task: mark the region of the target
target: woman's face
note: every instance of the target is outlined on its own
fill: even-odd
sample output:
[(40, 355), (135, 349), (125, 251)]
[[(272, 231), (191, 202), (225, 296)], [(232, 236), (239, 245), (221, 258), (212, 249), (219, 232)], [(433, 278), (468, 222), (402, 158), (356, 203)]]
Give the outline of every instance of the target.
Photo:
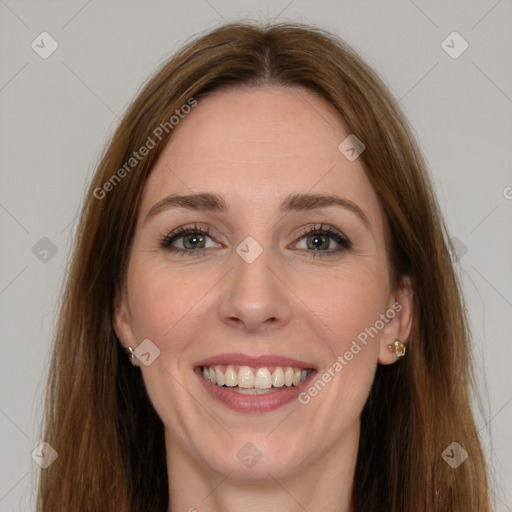
[[(389, 365), (398, 358), (386, 348), (397, 338), (406, 339), (410, 328), (411, 309), (409, 288), (391, 289), (385, 247), (385, 222), (375, 193), (366, 176), (360, 159), (337, 147), (350, 135), (336, 110), (323, 99), (303, 88), (224, 89), (201, 99), (189, 115), (181, 120), (156, 164), (145, 187), (129, 261), (126, 289), (115, 298), (114, 326), (124, 347), (141, 345), (139, 366), (151, 400), (165, 427), (168, 452), (184, 460), (219, 473), (251, 479), (282, 477), (322, 464), (339, 465), (340, 454), (352, 461), (357, 451), (360, 414), (368, 396), (378, 362)], [(217, 377), (229, 381), (230, 387), (206, 381), (202, 366), (209, 366)], [(306, 381), (295, 387), (287, 382), (287, 378), (306, 376)], [(197, 195), (201, 197), (172, 202), (169, 197)], [(243, 392), (235, 392), (231, 386), (236, 383)], [(263, 394), (253, 394), (256, 383)]]

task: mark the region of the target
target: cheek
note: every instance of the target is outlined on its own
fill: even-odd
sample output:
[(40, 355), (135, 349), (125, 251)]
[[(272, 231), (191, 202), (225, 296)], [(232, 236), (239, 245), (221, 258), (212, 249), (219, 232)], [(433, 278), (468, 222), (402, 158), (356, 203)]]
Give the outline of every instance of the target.
[[(302, 403), (307, 403), (318, 395), (323, 395), (320, 401), (324, 404), (318, 412), (325, 422), (343, 423), (358, 414), (364, 405), (371, 387), (378, 360), (380, 334), (382, 325), (381, 316), (385, 312), (389, 296), (387, 273), (359, 269), (340, 273), (323, 282), (317, 281), (317, 286), (313, 287), (311, 282), (301, 291), (301, 296), (312, 311), (311, 321), (315, 323), (319, 342), (323, 345), (318, 349), (325, 354), (325, 365), (319, 372), (316, 381), (323, 381), (310, 388)], [(343, 418), (336, 415), (341, 403), (346, 414)]]
[(330, 280), (328, 287), (322, 294), (319, 289), (311, 289), (304, 302), (310, 305), (317, 328), (323, 334), (318, 338), (322, 345), (319, 349), (325, 354), (325, 366), (319, 370), (317, 377), (299, 398), (299, 403), (307, 407), (311, 407), (318, 424), (333, 425), (340, 432), (347, 432), (359, 416), (369, 394), (377, 366), (379, 349), (379, 330), (374, 330), (386, 308), (388, 295), (387, 282), (384, 272), (382, 278), (374, 274), (359, 274), (346, 275)]
[(349, 349), (351, 342), (368, 329), (374, 326), (384, 312), (389, 298), (388, 280), (385, 272), (376, 272), (354, 271), (332, 276), (323, 282), (317, 281), (314, 287), (312, 281), (300, 294), (304, 301), (317, 317), (319, 326), (324, 334), (322, 338), (327, 342), (332, 352), (338, 355)]
[(176, 327), (182, 319), (192, 313), (194, 306), (198, 304), (204, 294), (204, 288), (178, 272), (141, 262), (134, 261), (134, 264), (129, 275), (130, 302), (134, 331), (138, 338), (148, 338), (162, 342), (173, 335)]

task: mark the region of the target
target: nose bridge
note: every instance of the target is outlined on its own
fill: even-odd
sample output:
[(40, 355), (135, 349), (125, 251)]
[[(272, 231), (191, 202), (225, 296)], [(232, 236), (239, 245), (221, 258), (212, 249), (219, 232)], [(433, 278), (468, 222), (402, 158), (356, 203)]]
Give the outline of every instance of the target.
[(267, 323), (284, 324), (288, 322), (291, 316), (290, 299), (288, 290), (283, 284), (284, 279), (278, 277), (284, 268), (278, 254), (273, 250), (271, 237), (266, 233), (259, 236), (261, 242), (250, 236), (246, 237), (235, 249), (231, 257), (233, 266), (225, 286), (220, 311), (223, 321), (234, 322), (244, 324), (248, 330), (257, 330)]

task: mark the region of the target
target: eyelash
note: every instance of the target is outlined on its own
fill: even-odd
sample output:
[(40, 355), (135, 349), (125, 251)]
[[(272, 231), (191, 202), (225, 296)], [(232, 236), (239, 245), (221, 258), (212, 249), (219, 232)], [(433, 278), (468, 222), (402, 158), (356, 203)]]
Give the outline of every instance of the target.
[[(313, 252), (312, 258), (330, 257), (351, 248), (352, 244), (350, 240), (341, 233), (330, 226), (325, 226), (321, 223), (320, 226), (311, 226), (303, 230), (298, 236), (298, 240), (300, 240), (308, 235), (326, 235), (340, 245), (342, 248), (332, 251), (305, 250), (305, 252)], [(202, 228), (196, 225), (181, 227), (160, 239), (159, 247), (183, 256), (192, 256), (199, 257), (205, 255), (206, 249), (194, 249), (190, 250), (173, 247), (171, 245), (174, 241), (189, 234), (195, 234), (199, 233), (203, 235), (210, 236), (210, 231), (206, 228)]]

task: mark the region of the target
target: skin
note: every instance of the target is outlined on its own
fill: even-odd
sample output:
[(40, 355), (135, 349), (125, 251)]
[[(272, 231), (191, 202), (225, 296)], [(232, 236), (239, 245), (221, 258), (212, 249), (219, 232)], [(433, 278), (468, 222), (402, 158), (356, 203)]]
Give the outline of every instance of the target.
[[(165, 426), (170, 496), (169, 511), (349, 511), (360, 429), (360, 414), (368, 396), (377, 364), (394, 364), (398, 357), (387, 348), (396, 339), (407, 341), (411, 327), (412, 295), (407, 277), (397, 289), (391, 289), (385, 246), (385, 222), (377, 197), (368, 180), (360, 158), (350, 162), (337, 148), (349, 134), (338, 112), (322, 98), (302, 88), (260, 87), (247, 90), (236, 89), (221, 90), (200, 99), (197, 107), (175, 128), (173, 136), (160, 156), (145, 187), (129, 261), (126, 284), (115, 296), (113, 319), (115, 331), (123, 347), (134, 347), (148, 337), (161, 352), (149, 367), (138, 363), (151, 400)], [(239, 413), (210, 398), (193, 371), (196, 362), (209, 356), (231, 352), (283, 355), (314, 363), (320, 376), (346, 351), (361, 332), (372, 325), (398, 301), (403, 309), (379, 331), (306, 406), (294, 401), (274, 411), (259, 413)], [(281, 213), (278, 206), (287, 195), (300, 192), (335, 194), (357, 204), (369, 221), (369, 227), (349, 209), (335, 206), (308, 211)], [(229, 208), (228, 213), (169, 208), (144, 221), (150, 208), (169, 194), (211, 192), (223, 196)], [(196, 223), (211, 228), (202, 257), (182, 256), (159, 247), (160, 239), (180, 227)], [(324, 249), (316, 251), (307, 243), (316, 237), (310, 234), (300, 237), (301, 229), (323, 224), (342, 232), (353, 244), (342, 252), (337, 241), (326, 237)], [(237, 254), (236, 247), (250, 235), (264, 250), (250, 265)], [(263, 454), (255, 465), (247, 469), (236, 454), (249, 441)], [(184, 249), (184, 235), (172, 245)]]

